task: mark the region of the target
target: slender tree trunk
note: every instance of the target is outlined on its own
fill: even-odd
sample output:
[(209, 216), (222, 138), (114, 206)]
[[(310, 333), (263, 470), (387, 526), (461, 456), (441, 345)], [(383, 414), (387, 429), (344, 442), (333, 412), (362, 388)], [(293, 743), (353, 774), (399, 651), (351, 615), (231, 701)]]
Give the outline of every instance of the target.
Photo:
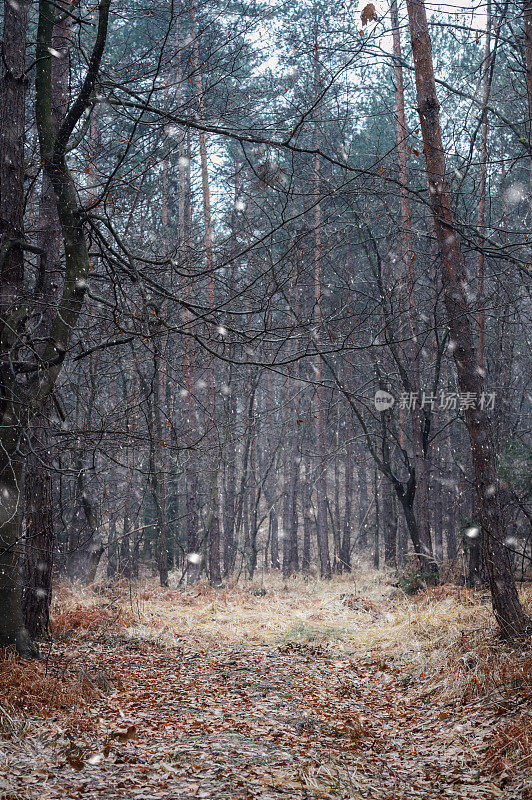
[(349, 427), (346, 431), (347, 440), (345, 449), (344, 470), (344, 515), (340, 560), (342, 571), (351, 572), (351, 546), (352, 524), (352, 502), (353, 480), (353, 447), (350, 435), (351, 431)]
[(439, 249), (444, 300), (450, 332), (460, 391), (469, 392), (477, 398), (478, 406), (465, 410), (464, 415), (469, 433), (476, 488), (481, 518), (483, 555), (490, 586), (495, 616), (503, 634), (509, 637), (523, 635), (526, 629), (526, 619), (517, 594), (508, 551), (504, 544), (505, 535), (497, 470), (497, 460), (489, 415), (480, 405), (483, 382), (477, 370), (478, 362), (474, 347), (474, 329), (464, 290), (465, 277), (447, 180), (433, 65), (431, 40), (423, 0), (407, 0), (418, 104), (429, 187), (429, 195)]
[[(435, 558), (438, 564), (442, 563), (444, 557), (443, 548), (443, 489), (441, 479), (441, 474), (439, 468), (431, 486), (432, 526), (434, 534)], [(439, 461), (438, 454), (436, 459)]]
[(159, 346), (160, 342), (152, 335), (151, 340), (153, 351), (153, 377), (150, 394), (148, 399), (149, 407), (148, 413), (150, 446), (149, 451), (150, 481), (156, 516), (156, 529), (157, 533), (156, 546), (156, 556), (158, 573), (161, 586), (168, 586), (168, 555), (167, 532), (167, 513), (166, 476), (163, 449), (166, 445), (163, 435), (161, 420), (161, 385), (162, 381)]
[(292, 445), (290, 469), (289, 504), (289, 556), (290, 572), (294, 573), (299, 570), (298, 531), (298, 497), (299, 475), (298, 437), (296, 431), (294, 431)]
[[(323, 382), (323, 364), (321, 356), (317, 354), (315, 366), (316, 380), (316, 391), (315, 398), (317, 469), (316, 491), (317, 513), (317, 537), (320, 566), (320, 574), (322, 578), (329, 579), (332, 573), (329, 552), (329, 532), (327, 508), (328, 501), (327, 494), (327, 468), (326, 445), (325, 410)], [(322, 291), (321, 226), (320, 180), (320, 158), (316, 153), (314, 161), (314, 261), (315, 312), (314, 316), (318, 339), (321, 335), (323, 295)], [(317, 143), (317, 125), (315, 139)]]
[(118, 548), (116, 526), (116, 519), (114, 516), (110, 518), (108, 526), (109, 530), (107, 542), (107, 578), (111, 580), (115, 579), (118, 573)]
[[(482, 236), (485, 231), (486, 205), (487, 173), (487, 162), (488, 116), (487, 107), (491, 84), (491, 0), (487, 0), (486, 15), (486, 33), (484, 57), (482, 68), (482, 115), (480, 135), (480, 169), (478, 194), (479, 198), (477, 221), (478, 232)], [(477, 288), (478, 362), (478, 367), (482, 375), (484, 370), (484, 342), (485, 332), (484, 295), (484, 248), (480, 247), (477, 260)]]
[[(197, 580), (202, 569), (196, 558), (199, 554), (200, 545), (198, 533), (199, 527), (199, 496), (198, 459), (195, 447), (198, 439), (199, 425), (193, 391), (193, 387), (196, 365), (191, 338), (186, 334), (182, 339), (182, 371), (184, 387), (184, 407), (183, 418), (187, 451), (184, 470), (185, 474), (185, 515), (186, 547), (189, 558), (187, 565), (187, 582), (193, 585)], [(187, 133), (181, 127), (178, 148), (179, 197), (178, 202), (178, 244), (181, 265), (186, 268), (188, 264), (189, 248), (189, 239), (192, 230), (191, 219), (190, 160), (187, 156), (191, 146), (187, 142)], [(183, 104), (180, 40), (180, 28), (178, 19), (176, 38), (176, 74), (177, 98), (180, 108)], [(186, 333), (189, 333), (186, 326), (192, 323), (192, 315), (188, 310), (184, 310), (182, 316)], [(191, 299), (189, 290), (185, 296), (186, 301)]]
[[(199, 131), (198, 135), (200, 152), (204, 225), (204, 243), (206, 262), (208, 274), (207, 289), (207, 304), (210, 309), (215, 308), (213, 233), (206, 139), (204, 131)], [(208, 438), (211, 460), (210, 471), (212, 476), (216, 470), (215, 462), (217, 457), (216, 448), (217, 444), (215, 423), (216, 413), (215, 362), (211, 355), (209, 363), (207, 424), (212, 428)], [(199, 121), (205, 121), (204, 93), (200, 59), (195, 3), (191, 9), (192, 23), (194, 84)], [(221, 573), (220, 564), (214, 565), (215, 558), (219, 560), (220, 517), (218, 492), (213, 498), (214, 506), (209, 529), (206, 533), (208, 545), (214, 552), (209, 557), (209, 562), (215, 582), (219, 582)]]
[(340, 510), (340, 461), (338, 457), (339, 449), (339, 423), (340, 421), (338, 411), (336, 414), (335, 437), (335, 456), (333, 464), (333, 474), (334, 478), (333, 491), (333, 495), (334, 505), (332, 511), (333, 543), (334, 541), (333, 572), (336, 574), (341, 574), (342, 570), (341, 554), (342, 548), (342, 536)]
[(524, 41), (526, 78), (528, 105), (528, 139), (530, 151), (529, 163), (530, 177), (529, 204), (529, 218), (532, 225), (532, 0), (523, 0)]
[[(290, 432), (288, 441), (284, 453), (283, 486), (283, 491), (282, 542), (282, 570), (283, 578), (288, 578), (292, 572), (291, 553), (292, 504), (291, 487), (291, 477), (292, 475), (290, 461), (292, 453), (292, 438), (294, 434), (292, 427), (292, 421), (290, 411), (290, 403), (285, 400), (286, 418), (286, 430)], [(288, 381), (286, 383), (286, 393), (288, 398), (290, 385)]]
[[(268, 479), (265, 484), (264, 490), (267, 503), (270, 510), (269, 515), (270, 543), (270, 564), (273, 569), (280, 569), (279, 552), (278, 523), (278, 510), (277, 495), (278, 491), (277, 472), (275, 463), (270, 472)], [(273, 381), (271, 372), (269, 371), (267, 385), (267, 407), (272, 414), (274, 414), (275, 404), (275, 395)], [(277, 456), (273, 450), (269, 454), (270, 459), (274, 459), (277, 463)]]
[(444, 519), (445, 537), (448, 560), (455, 560), (458, 555), (458, 551), (456, 533), (456, 498), (455, 489), (452, 484), (453, 474), (453, 463), (451, 437), (450, 427), (448, 425), (444, 435), (444, 449), (442, 463), (443, 472), (445, 479), (444, 504)]
[(303, 527), (302, 570), (304, 572), (309, 572), (311, 565), (311, 545), (312, 531), (311, 508), (312, 489), (311, 466), (308, 457), (305, 457), (304, 479), (301, 494), (302, 505)]
[(230, 383), (231, 390), (226, 400), (227, 416), (227, 425), (229, 429), (228, 442), (232, 445), (231, 450), (227, 449), (227, 455), (225, 471), (224, 524), (223, 559), (224, 575), (226, 578), (233, 569), (236, 556), (235, 529), (236, 474), (236, 439), (234, 432), (237, 416), (235, 387)]
[(373, 542), (373, 565), (375, 569), (379, 569), (380, 563), (380, 502), (379, 495), (380, 493), (379, 474), (377, 469), (375, 469), (374, 476), (374, 496), (375, 516)]
[[(412, 229), (408, 166), (407, 139), (408, 134), (406, 125), (401, 43), (397, 4), (397, 0), (391, 0), (391, 13), (393, 38), (397, 144), (400, 190), (400, 200), (402, 231), (402, 259), (403, 263), (406, 309), (410, 339), (408, 351), (409, 374), (412, 392), (419, 397), (421, 389), (420, 370), (420, 349), (418, 339), (418, 322), (416, 300), (416, 284), (415, 255), (412, 238)], [(432, 557), (432, 545), (430, 533), (429, 504), (428, 464), (423, 442), (424, 415), (417, 401), (412, 410), (412, 442), (416, 479), (415, 506), (424, 565), (431, 572), (435, 567)]]
[[(397, 553), (398, 565), (403, 567), (406, 562), (408, 553), (408, 529), (404, 516), (397, 514), (398, 510), (398, 498), (394, 496), (394, 508), (397, 515), (398, 532)], [(404, 450), (406, 446), (406, 430), (405, 409), (399, 409), (399, 441), (400, 447)]]
[(253, 416), (250, 422), (250, 434), (251, 440), (250, 447), (248, 493), (248, 554), (249, 576), (252, 580), (257, 564), (257, 483), (257, 440), (258, 436), (257, 423), (257, 419), (254, 406), (253, 411)]
[[(127, 434), (125, 482), (125, 490), (126, 502), (124, 507), (123, 520), (123, 542), (127, 542), (127, 550), (124, 555), (127, 559), (128, 573), (128, 577), (133, 578), (138, 578), (139, 560), (140, 532), (135, 532), (132, 536), (133, 507), (129, 499), (135, 497), (135, 454), (130, 442), (130, 432), (135, 429), (135, 425), (137, 421), (138, 412), (133, 411), (128, 414), (126, 430)], [(129, 387), (130, 396), (134, 392), (137, 384), (135, 380), (131, 380)]]
[(366, 516), (369, 505), (367, 483), (367, 465), (362, 461), (359, 466), (358, 473), (358, 544), (360, 550), (367, 550), (368, 546), (367, 525), (367, 521)]
[(382, 478), (382, 514), (384, 537), (384, 562), (386, 566), (392, 567), (396, 567), (397, 527), (397, 520), (395, 514), (393, 492), (392, 487), (386, 477)]
[(280, 569), (279, 550), (278, 521), (278, 515), (276, 510), (272, 509), (270, 513), (271, 535), (270, 547), (271, 565), (273, 569)]

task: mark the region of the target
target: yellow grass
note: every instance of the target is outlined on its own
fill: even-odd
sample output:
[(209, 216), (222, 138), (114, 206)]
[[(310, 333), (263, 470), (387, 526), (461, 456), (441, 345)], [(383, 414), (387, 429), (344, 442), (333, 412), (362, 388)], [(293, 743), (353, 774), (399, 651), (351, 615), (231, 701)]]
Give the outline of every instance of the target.
[[(285, 581), (276, 573), (263, 576), (256, 582), (245, 581), (215, 591), (204, 583), (184, 588), (160, 589), (153, 578), (131, 586), (124, 583), (95, 591), (63, 585), (56, 601), (61, 610), (62, 628), (68, 623), (68, 609), (78, 612), (82, 605), (91, 611), (91, 619), (98, 608), (102, 608), (102, 618), (108, 620), (110, 606), (124, 619), (123, 636), (182, 646), (187, 650), (203, 649), (211, 643), (224, 641), (230, 646), (282, 645), (288, 642), (317, 644), (353, 658), (383, 658), (401, 667), (407, 677), (440, 694), (472, 696), (488, 693), (509, 679), (510, 672), (521, 669), (531, 655), (529, 650), (514, 651), (497, 640), (497, 633), (488, 597), (454, 586), (437, 587), (416, 597), (408, 597), (385, 581), (381, 574), (363, 567), (351, 577), (336, 577), (327, 582), (300, 576)], [(522, 601), (532, 611), (532, 589), (522, 590)], [(516, 680), (532, 680), (524, 675)]]
[[(530, 643), (513, 647), (500, 641), (487, 595), (446, 584), (409, 598), (393, 586), (391, 578), (361, 566), (350, 577), (337, 577), (327, 582), (300, 576), (286, 581), (278, 574), (267, 574), (251, 584), (248, 580), (215, 590), (205, 583), (179, 588), (175, 576), (172, 589), (159, 588), (154, 577), (131, 585), (126, 582), (88, 587), (66, 583), (59, 584), (53, 603), (54, 635), (61, 643), (73, 639), (72, 652), (83, 655), (78, 668), (68, 660), (69, 644), (58, 644), (60, 675), (48, 674), (46, 662), (37, 666), (6, 656), (0, 703), (5, 707), (4, 720), (0, 706), (0, 732), (3, 727), (12, 737), (12, 725), (7, 702), (12, 703), (16, 711), (49, 713), (51, 689), (47, 682), (53, 681), (53, 708), (61, 712), (72, 705), (72, 713), (83, 716), (77, 706), (88, 702), (97, 685), (90, 665), (84, 670), (84, 659), (94, 640), (106, 641), (111, 647), (135, 639), (144, 648), (143, 640), (181, 649), (184, 653), (239, 649), (253, 657), (253, 647), (278, 648), (282, 654), (303, 650), (308, 658), (327, 656), (382, 675), (400, 693), (439, 709), (439, 720), (458, 719), (468, 722), (470, 735), (459, 742), (491, 775), (502, 775), (515, 767), (519, 774), (532, 764), (532, 652)], [(312, 792), (324, 792), (347, 779), (337, 774), (337, 764), (320, 763), (297, 773), (297, 785), (302, 783)], [(522, 590), (521, 597), (529, 613), (532, 612), (532, 588)], [(290, 792), (294, 780), (293, 770), (286, 773), (286, 782), (278, 787)], [(474, 737), (475, 719), (481, 721), (480, 734)], [(450, 730), (448, 736), (454, 742), (461, 735)], [(510, 716), (500, 716), (500, 709), (512, 710)], [(274, 780), (285, 781), (283, 771)]]

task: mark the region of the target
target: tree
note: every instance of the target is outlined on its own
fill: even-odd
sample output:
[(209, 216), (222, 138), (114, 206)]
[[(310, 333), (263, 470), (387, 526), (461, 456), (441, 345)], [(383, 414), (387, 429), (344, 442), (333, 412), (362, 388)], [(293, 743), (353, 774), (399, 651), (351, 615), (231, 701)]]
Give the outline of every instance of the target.
[[(478, 360), (474, 344), (474, 323), (464, 290), (465, 276), (447, 176), (433, 63), (431, 39), (423, 0), (407, 0), (412, 51), (413, 56), (420, 123), (422, 132), (430, 202), (438, 244), (444, 300), (453, 348), (453, 354), (461, 391), (480, 398), (484, 380), (477, 369)], [(496, 618), (502, 633), (508, 637), (523, 636), (526, 630), (526, 619), (517, 594), (508, 551), (504, 544), (505, 536), (499, 481), (497, 473), (497, 458), (490, 419), (484, 410), (476, 407), (465, 410), (465, 418), (469, 434), (481, 524), (483, 554)]]
[[(41, 355), (33, 347), (34, 361), (26, 360), (22, 354), (25, 343), (24, 324), (31, 311), (32, 298), (26, 297), (22, 256), (23, 244), (17, 244), (18, 264), (8, 261), (9, 279), (2, 285), (9, 286), (9, 300), (5, 301), (2, 310), (3, 333), (2, 354), (7, 365), (2, 374), (2, 452), (0, 467), (3, 484), (0, 514), (0, 530), (5, 560), (0, 583), (0, 643), (15, 644), (22, 654), (31, 655), (35, 653), (23, 624), (18, 559), (18, 547), (21, 540), (21, 504), (26, 445), (25, 440), (32, 420), (43, 408), (54, 387), (62, 366), (71, 337), (82, 307), (89, 267), (89, 256), (83, 225), (83, 217), (74, 182), (66, 161), (66, 150), (71, 137), (85, 110), (93, 92), (106, 42), (110, 0), (100, 1), (97, 34), (81, 89), (68, 110), (59, 131), (55, 134), (52, 98), (52, 50), (56, 3), (40, 0), (39, 5), (36, 58), (35, 112), (41, 152), (45, 170), (53, 188), (65, 251), (63, 290)], [(10, 16), (15, 30), (4, 29), (4, 35), (10, 38), (15, 34), (17, 67), (23, 67), (25, 47), (25, 25), (21, 24), (26, 11), (26, 4), (17, 5)], [(16, 197), (20, 197), (22, 176), (19, 169)], [(19, 224), (11, 230), (21, 231)]]

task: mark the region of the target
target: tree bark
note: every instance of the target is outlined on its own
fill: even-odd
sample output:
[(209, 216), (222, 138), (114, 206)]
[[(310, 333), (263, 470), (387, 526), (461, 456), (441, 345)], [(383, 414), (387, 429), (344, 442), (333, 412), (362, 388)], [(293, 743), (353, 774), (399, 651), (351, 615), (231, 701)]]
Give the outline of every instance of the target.
[[(204, 240), (205, 256), (208, 276), (207, 285), (207, 306), (213, 311), (215, 306), (213, 233), (206, 139), (205, 131), (198, 131), (201, 171), (204, 226)], [(210, 355), (208, 369), (209, 374), (208, 381), (208, 402), (207, 424), (211, 429), (207, 439), (209, 446), (211, 458), (210, 473), (214, 474), (217, 470), (215, 463), (217, 457), (216, 450), (217, 445), (215, 424), (216, 410), (215, 361)], [(203, 79), (202, 79), (195, 3), (191, 7), (192, 34), (193, 38), (192, 59), (194, 71), (194, 86), (199, 120), (204, 121), (205, 117)], [(220, 517), (219, 510), (219, 499), (217, 491), (213, 497), (214, 507), (209, 519), (212, 529), (206, 531), (208, 547), (214, 551), (209, 556), (209, 563), (213, 569), (214, 581), (219, 583), (221, 571), (219, 563), (214, 568), (214, 560), (219, 558)]]
[[(32, 421), (29, 436), (29, 452), (25, 470), (25, 503), (26, 543), (23, 561), (23, 610), (26, 627), (33, 638), (49, 633), (54, 541), (54, 510), (50, 465), (53, 443), (51, 427), (53, 401), (51, 396), (45, 401), (43, 412)], [(48, 176), (44, 173), (39, 206), (38, 243), (43, 251), (39, 257), (35, 294), (38, 311), (34, 336), (45, 338), (53, 319), (61, 289), (61, 233), (53, 188)], [(70, 18), (66, 16), (55, 26), (53, 45), (58, 54), (52, 65), (52, 110), (55, 133), (64, 119), (68, 103), (69, 51), (70, 43)], [(42, 346), (37, 350), (42, 353)]]
[(50, 397), (44, 408), (44, 413), (33, 420), (31, 427), (31, 449), (26, 462), (24, 481), (25, 507), (25, 544), (23, 558), (23, 586), (22, 601), (24, 621), (30, 636), (34, 638), (46, 635), (50, 632), (50, 607), (52, 592), (52, 578), (54, 547), (53, 500), (52, 479), (48, 465), (51, 447), (50, 422), (49, 418), (52, 411), (52, 403)]
[[(478, 191), (479, 199), (477, 219), (477, 228), (480, 235), (484, 235), (486, 211), (487, 165), (488, 116), (487, 109), (491, 85), (491, 0), (487, 0), (486, 15), (486, 34), (484, 56), (482, 68), (482, 107), (480, 153), (480, 164), (479, 187)], [(477, 314), (478, 336), (478, 367), (482, 375), (484, 370), (484, 343), (485, 331), (484, 294), (484, 269), (485, 265), (484, 248), (480, 247), (477, 259)]]
[(368, 546), (367, 525), (366, 515), (368, 510), (369, 503), (367, 485), (367, 468), (365, 463), (361, 462), (358, 469), (358, 535), (357, 535), (359, 550), (366, 550)]
[(353, 447), (351, 439), (351, 429), (347, 428), (346, 433), (347, 440), (345, 448), (344, 471), (344, 515), (341, 547), (340, 556), (340, 562), (342, 571), (351, 572), (351, 548), (352, 526), (352, 503), (353, 481)]
[(393, 568), (396, 566), (397, 528), (397, 520), (395, 514), (393, 493), (392, 488), (388, 479), (384, 477), (382, 487), (382, 526), (384, 534), (384, 561), (385, 565)]
[(529, 192), (529, 219), (532, 225), (532, 0), (523, 0), (524, 43), (525, 58), (526, 80), (528, 104), (528, 141), (530, 150), (529, 163), (529, 177), (530, 181)]
[(23, 305), (22, 288), (24, 273), (24, 169), (26, 74), (26, 43), (29, 3), (24, 0), (19, 3), (5, 3), (0, 70), (0, 327), (2, 358), (0, 409), (2, 416), (2, 455), (0, 465), (0, 647), (14, 643), (22, 654), (28, 656), (35, 655), (28, 632), (24, 626), (18, 561), (21, 547), (21, 502), (23, 462), (17, 452), (22, 444), (22, 432), (17, 422), (17, 404), (13, 404), (13, 390), (9, 362), (18, 357), (16, 333), (24, 318), (24, 311), (20, 312), (18, 304)]
[(166, 443), (163, 439), (161, 420), (161, 386), (162, 378), (160, 361), (159, 344), (156, 337), (152, 337), (151, 341), (153, 349), (153, 379), (151, 385), (151, 392), (148, 399), (149, 405), (148, 418), (149, 422), (150, 450), (150, 479), (152, 492), (156, 513), (157, 530), (156, 551), (157, 567), (159, 575), (160, 585), (164, 587), (168, 586), (167, 504), (166, 476), (163, 452)]
[(433, 480), (431, 488), (432, 526), (434, 534), (434, 552), (435, 558), (438, 564), (442, 563), (444, 558), (443, 545), (443, 495), (442, 476), (443, 472), (441, 466), (440, 447), (436, 447), (436, 474)]
[(275, 508), (270, 513), (271, 535), (270, 547), (271, 567), (274, 569), (280, 569), (281, 566), (279, 558), (278, 514)]
[(24, 272), (24, 164), (26, 76), (26, 41), (29, 5), (28, 0), (21, 0), (16, 3), (4, 2), (3, 34), (0, 65), (0, 272), (1, 281), (0, 310), (3, 325), (6, 320), (6, 315), (18, 298)]
[[(404, 277), (404, 301), (409, 338), (407, 355), (409, 380), (410, 385), (405, 387), (405, 391), (411, 391), (419, 398), (421, 388), (420, 369), (420, 349), (418, 339), (418, 320), (416, 300), (416, 276), (415, 265), (416, 261), (412, 238), (412, 230), (407, 143), (408, 132), (406, 125), (402, 55), (397, 0), (391, 0), (391, 14), (393, 38), (397, 146), (400, 188), (400, 201), (402, 232), (402, 258)], [(429, 571), (434, 569), (435, 565), (432, 559), (432, 545), (430, 531), (429, 502), (428, 460), (423, 441), (424, 415), (417, 401), (412, 410), (412, 446), (416, 477), (415, 507), (420, 541), (425, 564)]]
[(375, 569), (379, 569), (380, 563), (380, 509), (379, 492), (380, 488), (379, 479), (379, 474), (377, 469), (374, 470), (374, 501), (375, 513), (373, 539), (373, 565)]
[(28, 657), (37, 654), (36, 648), (33, 648), (29, 634), (24, 626), (20, 593), (19, 560), (21, 549), (21, 506), (20, 502), (22, 489), (23, 462), (13, 457), (3, 457), (0, 462), (1, 489), (0, 520), (0, 567), (2, 578), (0, 585), (0, 648), (14, 643), (21, 654)]
[(302, 560), (301, 566), (303, 572), (308, 573), (311, 567), (311, 550), (312, 528), (311, 510), (312, 492), (312, 485), (311, 466), (308, 457), (305, 457), (304, 479), (301, 492), (303, 524), (303, 537)]
[[(321, 357), (318, 353), (315, 365), (316, 381), (315, 409), (316, 423), (315, 427), (317, 462), (316, 497), (317, 507), (317, 539), (321, 578), (330, 579), (332, 572), (329, 551), (329, 529), (327, 515), (327, 469), (326, 446), (325, 411), (323, 382), (323, 362)], [(314, 282), (315, 312), (314, 316), (318, 340), (321, 335), (323, 316), (322, 308), (323, 300), (322, 286), (321, 235), (320, 174), (320, 159), (317, 152), (314, 159)], [(316, 124), (315, 147), (318, 139)]]

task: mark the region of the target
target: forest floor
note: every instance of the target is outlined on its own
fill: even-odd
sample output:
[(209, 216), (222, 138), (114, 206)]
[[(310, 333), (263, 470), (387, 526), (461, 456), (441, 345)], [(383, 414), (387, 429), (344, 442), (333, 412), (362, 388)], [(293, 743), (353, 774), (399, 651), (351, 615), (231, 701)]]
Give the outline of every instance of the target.
[[(213, 591), (203, 584), (183, 590), (161, 589), (148, 580), (141, 586), (59, 587), (54, 604), (54, 643), (43, 645), (41, 662), (23, 662), (6, 652), (0, 666), (0, 798), (7, 800), (82, 798), (146, 800), (208, 798), (239, 800), (344, 798), (381, 800), (455, 798), (532, 798), (532, 649), (512, 649), (498, 640), (486, 597), (447, 584), (408, 598), (370, 575), (328, 583), (267, 577), (262, 582)], [(524, 601), (532, 606), (532, 590), (523, 591)]]

